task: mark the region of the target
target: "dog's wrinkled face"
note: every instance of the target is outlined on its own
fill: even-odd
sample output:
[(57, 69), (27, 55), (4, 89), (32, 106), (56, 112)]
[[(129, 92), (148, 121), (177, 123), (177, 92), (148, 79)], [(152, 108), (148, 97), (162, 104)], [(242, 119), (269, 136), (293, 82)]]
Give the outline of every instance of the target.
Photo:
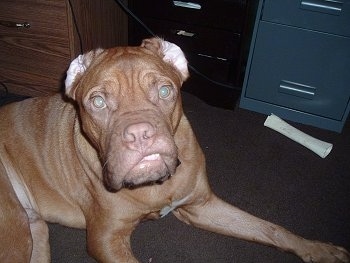
[(180, 105), (179, 90), (184, 80), (188, 77), (187, 62), (181, 50), (175, 45), (157, 38), (144, 40), (140, 47), (124, 47), (105, 50), (96, 50), (80, 56), (72, 62), (67, 74), (66, 85), (66, 94), (78, 102), (83, 130), (99, 153), (103, 170), (103, 180), (107, 190), (116, 191), (124, 187), (131, 188), (147, 184), (160, 183), (167, 179), (174, 174), (179, 163), (176, 144), (173, 137), (182, 115), (182, 111)]

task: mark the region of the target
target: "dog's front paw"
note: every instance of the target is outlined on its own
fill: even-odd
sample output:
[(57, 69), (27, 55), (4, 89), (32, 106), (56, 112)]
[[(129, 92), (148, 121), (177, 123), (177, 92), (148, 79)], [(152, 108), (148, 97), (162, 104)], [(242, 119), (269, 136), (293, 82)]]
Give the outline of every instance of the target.
[(305, 254), (301, 256), (302, 258), (305, 262), (314, 263), (346, 263), (350, 262), (350, 254), (345, 248), (324, 243), (316, 241), (311, 241), (311, 243), (306, 247), (305, 248)]

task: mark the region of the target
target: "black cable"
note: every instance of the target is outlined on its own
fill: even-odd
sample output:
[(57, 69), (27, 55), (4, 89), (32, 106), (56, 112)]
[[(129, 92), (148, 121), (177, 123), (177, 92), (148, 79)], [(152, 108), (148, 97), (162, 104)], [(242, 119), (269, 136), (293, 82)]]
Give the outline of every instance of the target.
[(4, 94), (2, 94), (1, 95), (2, 91), (0, 92), (0, 99), (7, 97), (8, 93), (9, 94), (7, 86), (4, 84), (6, 83), (0, 82), (0, 87), (1, 85), (4, 90)]
[(83, 49), (82, 38), (78, 25), (75, 13), (72, 5), (71, 0), (68, 0), (68, 1), (71, 11), (73, 22), (75, 28), (77, 33), (79, 42), (80, 54), (84, 53), (83, 52)]
[(117, 3), (122, 9), (125, 12), (141, 25), (149, 34), (155, 37), (156, 37), (156, 34), (140, 19), (125, 5), (121, 0), (115, 0)]
[[(115, 0), (125, 13), (130, 16), (137, 22), (151, 35), (155, 37), (156, 35), (148, 26), (131, 11), (121, 0)], [(194, 67), (192, 65), (188, 64), (189, 69), (190, 69), (195, 73), (213, 84), (232, 89), (241, 91), (241, 89), (242, 88), (233, 86), (217, 81), (212, 79), (206, 75), (202, 73)]]

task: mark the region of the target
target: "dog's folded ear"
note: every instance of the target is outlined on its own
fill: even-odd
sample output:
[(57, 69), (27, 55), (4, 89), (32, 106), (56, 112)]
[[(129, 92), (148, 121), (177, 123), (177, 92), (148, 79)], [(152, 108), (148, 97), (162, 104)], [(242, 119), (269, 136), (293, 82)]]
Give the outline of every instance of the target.
[(80, 55), (72, 61), (68, 69), (66, 74), (65, 85), (65, 91), (66, 95), (74, 99), (75, 97), (75, 88), (77, 81), (83, 74), (90, 65), (94, 58), (98, 56), (98, 55), (102, 53), (103, 49), (96, 49), (82, 55)]
[(154, 38), (146, 39), (143, 40), (141, 46), (153, 51), (161, 57), (162, 57), (164, 61), (173, 65), (178, 71), (181, 75), (182, 79), (182, 81), (185, 81), (189, 76), (189, 74), (187, 64), (187, 60), (182, 50), (176, 44), (160, 39), (162, 38), (155, 37)]

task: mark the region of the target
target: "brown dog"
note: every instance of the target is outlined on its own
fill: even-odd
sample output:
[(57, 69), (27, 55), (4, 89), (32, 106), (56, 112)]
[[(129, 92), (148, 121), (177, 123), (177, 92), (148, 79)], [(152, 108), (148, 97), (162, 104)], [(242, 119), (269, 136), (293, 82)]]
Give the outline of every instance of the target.
[(106, 50), (99, 49), (80, 56), (72, 62), (67, 73), (66, 93), (73, 101), (65, 101), (58, 95), (45, 98), (33, 98), (1, 108), (0, 153), (0, 262), (49, 262), (48, 228), (45, 221), (59, 223), (67, 226), (87, 229), (88, 252), (100, 262), (137, 262), (130, 248), (130, 234), (141, 220), (158, 218), (172, 212), (182, 221), (204, 229), (277, 247), (296, 254), (307, 262), (349, 262), (349, 253), (343, 248), (301, 238), (274, 224), (261, 220), (226, 203), (215, 196), (210, 189), (207, 180), (203, 153), (182, 110), (179, 90), (184, 80), (188, 77), (187, 62), (181, 50), (175, 45), (156, 38), (144, 40), (140, 47), (122, 47)]

